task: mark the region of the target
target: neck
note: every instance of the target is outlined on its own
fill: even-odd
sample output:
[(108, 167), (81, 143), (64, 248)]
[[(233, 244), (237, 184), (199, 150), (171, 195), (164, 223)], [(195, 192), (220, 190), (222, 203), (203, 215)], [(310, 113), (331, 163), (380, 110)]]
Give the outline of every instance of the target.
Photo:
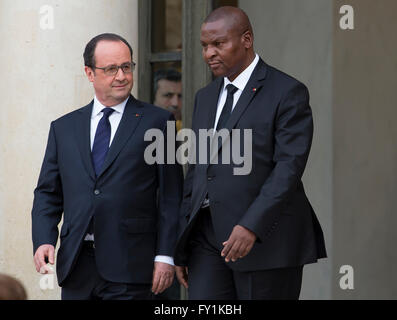
[(97, 99), (103, 106), (108, 107), (113, 107), (119, 104), (120, 104), (128, 98), (128, 96), (122, 99), (103, 99), (97, 95), (96, 96)]
[(254, 60), (256, 56), (255, 52), (253, 51), (252, 51), (247, 54), (247, 57), (244, 63), (239, 72), (234, 75), (228, 77), (229, 81), (233, 82), (242, 72), (247, 69)]

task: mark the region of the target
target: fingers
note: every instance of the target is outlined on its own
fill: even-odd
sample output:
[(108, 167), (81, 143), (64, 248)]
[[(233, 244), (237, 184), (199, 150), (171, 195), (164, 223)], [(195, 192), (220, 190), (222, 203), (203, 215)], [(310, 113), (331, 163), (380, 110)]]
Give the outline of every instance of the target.
[(243, 251), (243, 252), (240, 258), (242, 258), (249, 254), (249, 253), (253, 247), (254, 243), (250, 243), (252, 244), (248, 244)]
[(242, 248), (242, 243), (238, 241), (235, 241), (229, 251), (225, 258), (226, 263), (227, 262), (230, 262), (231, 259), (233, 262), (237, 261), (237, 260), (242, 254), (240, 251), (241, 246)]
[(40, 262), (40, 257), (39, 259), (37, 252), (34, 256), (34, 260), (35, 266), (37, 272), (40, 272), (41, 265)]
[(173, 275), (171, 274), (165, 273), (167, 274), (163, 274), (160, 278), (159, 286), (158, 289), (158, 293), (155, 294), (157, 294), (161, 293), (171, 286), (173, 279)]
[(166, 286), (165, 288), (166, 281), (167, 281), (165, 276), (163, 275), (158, 278), (158, 282), (156, 288), (155, 286), (155, 290), (152, 292), (156, 295), (157, 295), (165, 290)]
[(48, 254), (49, 262), (50, 264), (54, 264), (54, 257), (55, 251), (53, 247), (50, 247), (48, 250)]
[(245, 228), (240, 226), (236, 226), (233, 230), (228, 240), (223, 243), (224, 247), (221, 253), (221, 256), (224, 257), (227, 263), (231, 261), (234, 262), (246, 256), (251, 250), (254, 244), (256, 237), (254, 233)]
[(187, 289), (188, 287), (188, 269), (187, 267), (183, 267), (177, 266), (176, 269), (176, 275), (179, 282), (182, 285)]
[(155, 269), (153, 273), (152, 288), (152, 292), (156, 294), (157, 291), (158, 293), (158, 289), (160, 277), (159, 273), (155, 272), (157, 271)]
[(50, 264), (54, 264), (54, 262), (55, 248), (51, 245), (42, 245), (37, 249), (35, 254), (34, 257), (34, 261), (37, 273), (38, 272), (47, 273), (49, 272), (49, 269), (45, 267), (47, 264), (46, 259), (48, 256)]
[(157, 295), (157, 294), (161, 293), (166, 289), (171, 286), (173, 280), (174, 274), (174, 267), (165, 263), (156, 262), (155, 265), (153, 273), (153, 277), (152, 292)]
[(163, 275), (158, 276), (153, 284), (152, 291), (155, 295), (157, 295), (161, 293), (165, 290), (171, 286), (173, 280), (173, 276), (171, 276), (163, 274)]
[(234, 241), (233, 243), (229, 237), (229, 240), (228, 240), (223, 243), (224, 247), (221, 253), (222, 258), (223, 257), (227, 256), (231, 248), (234, 243)]
[(221, 256), (224, 257), (226, 262), (229, 262), (232, 258), (236, 258), (237, 254), (238, 254), (238, 250), (241, 245), (241, 241), (234, 236), (232, 235), (228, 241), (224, 242), (224, 248), (221, 253)]
[(43, 268), (45, 267), (47, 263), (46, 263), (45, 259), (47, 256), (47, 250), (45, 250), (40, 251), (38, 258), (39, 270), (39, 272), (43, 272), (46, 273), (42, 270), (46, 270)]

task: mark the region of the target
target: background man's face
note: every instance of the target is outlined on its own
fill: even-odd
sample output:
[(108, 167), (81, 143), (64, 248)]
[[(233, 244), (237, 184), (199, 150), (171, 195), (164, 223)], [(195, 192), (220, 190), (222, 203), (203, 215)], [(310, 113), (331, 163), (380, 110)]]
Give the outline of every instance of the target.
[(158, 89), (156, 93), (155, 98), (154, 104), (167, 110), (173, 113), (176, 120), (181, 120), (182, 98), (182, 82), (175, 82), (164, 79), (158, 80)]
[(203, 57), (205, 61), (209, 66), (216, 77), (228, 77), (231, 82), (244, 70), (247, 57), (247, 54), (243, 37), (237, 30), (233, 30), (226, 22), (227, 21), (221, 19), (217, 21), (203, 24), (201, 31), (201, 38), (200, 38), (203, 50)]
[[(95, 91), (97, 97), (101, 103), (107, 106), (114, 106), (124, 101), (130, 95), (133, 85), (133, 73), (124, 73), (120, 68), (117, 74), (113, 76), (106, 75), (103, 70), (97, 69), (93, 70), (86, 66), (86, 73), (89, 79), (93, 84)], [(122, 42), (108, 41), (100, 41), (97, 45), (95, 52), (95, 67), (106, 67), (111, 65), (115, 65), (119, 66), (125, 63), (131, 62), (131, 54), (127, 45)]]

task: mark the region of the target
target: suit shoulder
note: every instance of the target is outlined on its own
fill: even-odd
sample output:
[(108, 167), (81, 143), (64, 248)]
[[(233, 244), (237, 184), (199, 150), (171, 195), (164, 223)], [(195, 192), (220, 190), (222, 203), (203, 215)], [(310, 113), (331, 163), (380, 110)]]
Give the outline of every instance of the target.
[(288, 91), (295, 88), (301, 88), (305, 90), (305, 91), (309, 91), (308, 90), (305, 84), (299, 80), (292, 76), (272, 66), (268, 65), (267, 64), (268, 72), (268, 76), (278, 88), (283, 88)]
[(208, 92), (212, 91), (217, 88), (220, 84), (220, 82), (223, 82), (223, 78), (217, 78), (204, 87), (200, 89), (196, 92), (196, 96), (206, 95)]
[(173, 116), (174, 115), (170, 112), (160, 107), (141, 101), (139, 101), (139, 102), (144, 109), (145, 113), (147, 113), (160, 119), (167, 120), (171, 119)]
[(79, 114), (84, 111), (88, 111), (87, 108), (88, 110), (91, 106), (91, 104), (88, 104), (88, 105), (72, 111), (60, 117), (53, 121), (53, 122), (55, 125), (60, 124), (71, 121), (74, 121), (75, 117)]

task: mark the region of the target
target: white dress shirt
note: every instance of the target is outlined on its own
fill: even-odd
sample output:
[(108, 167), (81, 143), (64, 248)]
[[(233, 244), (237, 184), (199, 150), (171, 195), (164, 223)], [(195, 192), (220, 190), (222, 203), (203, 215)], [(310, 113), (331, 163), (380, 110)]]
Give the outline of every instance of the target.
[[(91, 150), (92, 152), (96, 132), (99, 122), (103, 116), (102, 109), (106, 108), (95, 96), (94, 101), (91, 118), (90, 138), (90, 142)], [(111, 134), (109, 146), (110, 147), (116, 133), (124, 112), (128, 99), (119, 104), (111, 107), (115, 111), (109, 116), (109, 120), (111, 127)], [(155, 257), (155, 262), (161, 262), (169, 264), (174, 266), (174, 261), (172, 257), (159, 255)], [(90, 234), (86, 234), (85, 240), (94, 241), (94, 235)]]
[(233, 98), (233, 102), (232, 111), (233, 111), (239, 99), (249, 80), (256, 66), (259, 61), (259, 57), (257, 53), (256, 56), (251, 64), (232, 82), (226, 77), (224, 79), (224, 83), (223, 88), (220, 93), (217, 107), (217, 111), (215, 121), (214, 128), (216, 128), (221, 114), (227, 98), (227, 92), (226, 85), (230, 84), (234, 85), (238, 90), (234, 93)]

